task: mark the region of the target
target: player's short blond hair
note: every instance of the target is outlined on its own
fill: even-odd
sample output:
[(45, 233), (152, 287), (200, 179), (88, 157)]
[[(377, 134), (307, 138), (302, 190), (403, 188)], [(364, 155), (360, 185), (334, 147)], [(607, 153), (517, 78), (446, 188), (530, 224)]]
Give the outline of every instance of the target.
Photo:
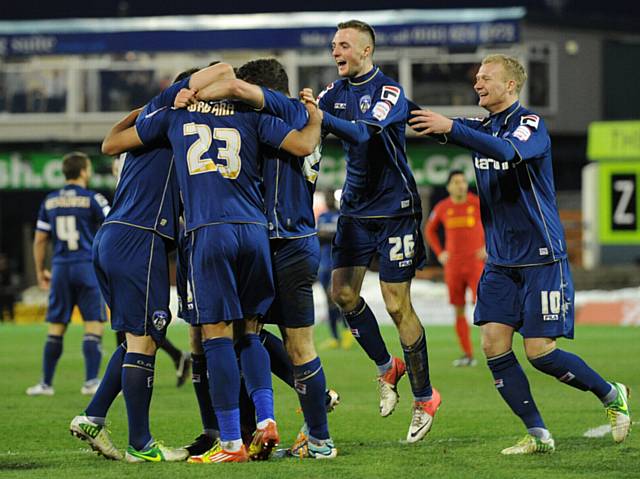
[(508, 80), (514, 80), (516, 83), (516, 92), (519, 94), (527, 78), (527, 75), (524, 67), (519, 60), (513, 57), (501, 54), (493, 54), (485, 57), (482, 61), (482, 65), (490, 63), (500, 63), (504, 69)]
[(350, 28), (365, 34), (369, 37), (371, 44), (372, 50), (372, 54), (375, 49), (375, 32), (372, 26), (362, 21), (353, 19), (344, 22), (338, 23), (337, 27), (339, 30), (346, 29)]

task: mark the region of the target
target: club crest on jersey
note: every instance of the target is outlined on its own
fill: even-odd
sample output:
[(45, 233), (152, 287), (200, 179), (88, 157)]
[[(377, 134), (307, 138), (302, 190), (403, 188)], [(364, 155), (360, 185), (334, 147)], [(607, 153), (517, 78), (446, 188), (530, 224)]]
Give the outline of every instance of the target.
[(152, 322), (157, 331), (161, 331), (167, 326), (168, 322), (168, 313), (162, 310), (158, 310), (153, 313), (152, 318)]
[(368, 95), (362, 96), (359, 101), (359, 106), (362, 113), (364, 113), (368, 111), (371, 106), (371, 96)]

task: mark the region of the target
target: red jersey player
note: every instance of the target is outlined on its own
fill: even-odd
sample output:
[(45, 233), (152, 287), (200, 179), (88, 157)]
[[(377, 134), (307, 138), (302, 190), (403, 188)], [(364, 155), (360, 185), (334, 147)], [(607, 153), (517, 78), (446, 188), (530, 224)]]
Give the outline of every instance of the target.
[[(486, 254), (483, 229), (481, 221), (479, 199), (475, 194), (468, 192), (468, 184), (462, 170), (451, 170), (447, 183), (447, 190), (450, 196), (435, 205), (425, 227), (425, 237), (429, 245), (436, 255), (438, 260), (444, 267), (445, 279), (449, 292), (450, 302), (455, 307), (456, 321), (456, 331), (464, 356), (454, 361), (453, 366), (473, 366), (477, 363), (473, 358), (473, 351), (468, 324), (465, 315), (465, 294), (467, 286), (472, 292), (475, 303), (477, 286), (483, 270)], [(444, 228), (445, 236), (444, 249), (438, 237), (438, 228), (441, 224)]]

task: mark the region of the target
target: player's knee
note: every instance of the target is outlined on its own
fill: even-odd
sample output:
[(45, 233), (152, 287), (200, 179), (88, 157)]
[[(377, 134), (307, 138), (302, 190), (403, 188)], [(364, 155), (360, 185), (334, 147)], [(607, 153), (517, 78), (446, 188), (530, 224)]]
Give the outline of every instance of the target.
[(483, 334), (481, 338), (481, 344), (483, 352), (486, 358), (490, 358), (498, 356), (507, 352), (511, 349), (511, 344), (503, 339), (493, 335)]
[(334, 287), (332, 290), (331, 298), (334, 303), (344, 311), (350, 311), (354, 309), (357, 305), (359, 301), (359, 295), (357, 295), (355, 290), (347, 286), (348, 287)]
[(526, 338), (524, 342), (524, 346), (525, 352), (527, 357), (530, 362), (535, 359), (540, 358), (547, 355), (551, 352), (556, 348), (556, 343), (554, 339), (548, 338)]

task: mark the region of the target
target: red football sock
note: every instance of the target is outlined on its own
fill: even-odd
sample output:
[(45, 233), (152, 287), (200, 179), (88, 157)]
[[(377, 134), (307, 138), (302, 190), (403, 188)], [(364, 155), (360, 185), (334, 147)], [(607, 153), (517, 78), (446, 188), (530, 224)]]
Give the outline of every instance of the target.
[(465, 316), (461, 315), (456, 317), (456, 323), (455, 327), (456, 331), (461, 347), (467, 357), (473, 357), (473, 349), (470, 336), (470, 332), (468, 324)]

